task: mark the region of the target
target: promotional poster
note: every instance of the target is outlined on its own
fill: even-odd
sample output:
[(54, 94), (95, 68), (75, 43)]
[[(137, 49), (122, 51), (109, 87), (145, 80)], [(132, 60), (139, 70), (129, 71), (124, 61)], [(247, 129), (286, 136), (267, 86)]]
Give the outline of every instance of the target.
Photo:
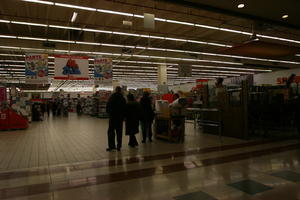
[(55, 74), (54, 79), (69, 80), (88, 80), (89, 78), (89, 69), (88, 56), (84, 56), (64, 55), (55, 55)]
[(112, 59), (108, 58), (96, 58), (94, 61), (94, 73), (95, 83), (99, 84), (104, 83), (112, 83)]
[(27, 54), (25, 57), (25, 73), (26, 79), (25, 79), (27, 83), (40, 84), (49, 82), (48, 81), (48, 55), (46, 54)]

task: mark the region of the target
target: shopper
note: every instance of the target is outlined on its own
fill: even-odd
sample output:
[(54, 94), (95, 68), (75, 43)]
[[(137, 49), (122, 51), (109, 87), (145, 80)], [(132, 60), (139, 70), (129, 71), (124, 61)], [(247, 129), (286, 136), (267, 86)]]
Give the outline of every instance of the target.
[(296, 109), (296, 122), (299, 136), (300, 134), (300, 95), (298, 95)]
[(131, 147), (139, 146), (135, 136), (139, 131), (140, 110), (140, 105), (136, 101), (134, 97), (134, 95), (129, 93), (127, 96), (127, 102), (125, 116), (126, 134), (127, 135), (129, 135), (129, 141), (128, 145)]
[(149, 142), (152, 142), (152, 123), (154, 119), (154, 111), (152, 107), (151, 97), (150, 96), (149, 92), (145, 92), (144, 91), (143, 96), (140, 101), (141, 111), (142, 116), (141, 119), (141, 123), (143, 138), (142, 143), (146, 143), (146, 140), (148, 136)]
[(46, 102), (46, 105), (47, 115), (49, 118), (50, 115), (51, 103), (48, 99)]
[(54, 100), (53, 99), (52, 106), (52, 114), (54, 117), (57, 113), (57, 102)]
[(80, 100), (78, 100), (77, 107), (76, 108), (78, 116), (79, 115), (83, 114), (82, 113), (82, 106)]
[(122, 92), (121, 87), (117, 86), (115, 90), (115, 93), (112, 94), (108, 101), (106, 106), (106, 110), (109, 115), (109, 119), (108, 138), (108, 146), (107, 151), (111, 151), (115, 149), (115, 134), (117, 137), (117, 150), (120, 151), (122, 144), (122, 135), (123, 123), (126, 106), (126, 101), (122, 94)]

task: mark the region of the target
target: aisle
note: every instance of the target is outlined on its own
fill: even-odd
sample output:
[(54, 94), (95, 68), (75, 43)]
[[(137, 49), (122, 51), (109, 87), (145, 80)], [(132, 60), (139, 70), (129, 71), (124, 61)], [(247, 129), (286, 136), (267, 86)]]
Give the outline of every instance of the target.
[[(124, 135), (123, 140), (123, 147), (121, 152), (106, 152), (107, 142), (106, 134), (108, 125), (108, 119), (101, 119), (83, 115), (81, 116), (72, 113), (67, 117), (51, 117), (41, 122), (32, 122), (28, 130), (16, 131), (10, 131), (0, 132), (0, 171), (4, 170), (19, 169), (46, 166), (75, 163), (98, 160), (107, 159), (123, 158), (127, 156), (134, 156), (153, 155), (174, 152), (184, 152), (191, 149), (210, 147), (240, 143), (244, 143), (245, 141), (229, 138), (223, 138), (223, 145), (217, 136), (201, 134), (199, 131), (194, 129), (192, 124), (187, 124), (185, 142), (182, 144), (174, 144), (158, 140), (154, 140), (154, 142), (145, 144), (140, 143), (138, 148), (133, 149), (128, 147), (127, 142), (128, 138)], [(142, 140), (138, 136), (138, 141)]]

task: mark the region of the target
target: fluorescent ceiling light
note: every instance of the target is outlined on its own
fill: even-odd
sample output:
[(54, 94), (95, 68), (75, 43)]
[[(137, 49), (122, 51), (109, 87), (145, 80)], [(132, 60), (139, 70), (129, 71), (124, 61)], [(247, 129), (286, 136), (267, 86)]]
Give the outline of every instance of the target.
[(46, 41), (48, 40), (44, 38), (40, 38), (28, 37), (17, 37), (17, 39), (21, 39), (30, 40), (35, 40), (42, 41)]
[(65, 7), (78, 9), (91, 11), (95, 11), (98, 9), (88, 7), (80, 6), (73, 5), (69, 4), (58, 3), (54, 3), (56, 7), (57, 6)]
[(48, 39), (48, 41), (55, 42), (69, 43), (75, 43), (75, 41), (64, 40), (52, 39)]
[(77, 12), (73, 12), (73, 14), (71, 20), (72, 23), (75, 22), (76, 19), (78, 14)]
[(85, 42), (77, 41), (74, 43), (78, 44), (91, 45), (102, 45), (99, 43), (89, 42)]
[(49, 25), (50, 28), (56, 28), (65, 29), (78, 30), (82, 30), (82, 28), (73, 27), (65, 26), (53, 25)]
[(54, 5), (54, 3), (49, 1), (35, 0), (24, 0), (22, 1), (28, 2), (37, 3), (50, 5)]
[(15, 57), (25, 57), (25, 55), (15, 54), (6, 54), (2, 53), (1, 55), (0, 53), (0, 56), (7, 56), (12, 57), (10, 56)]
[(4, 35), (0, 35), (0, 38), (18, 38), (16, 36)]
[(6, 20), (0, 20), (0, 23), (10, 23), (10, 21)]
[(26, 25), (35, 26), (39, 26), (46, 27), (49, 26), (45, 24), (33, 23), (25, 22), (15, 21), (11, 21), (11, 23), (16, 24)]
[(102, 33), (113, 34), (113, 32), (111, 31), (100, 30), (94, 29), (84, 28), (81, 30), (89, 32)]
[(128, 16), (135, 16), (131, 13), (121, 12), (109, 10), (99, 9), (97, 9), (97, 12), (106, 13), (119, 15)]
[(244, 8), (245, 6), (245, 4), (238, 4), (238, 6), (236, 7), (240, 8)]

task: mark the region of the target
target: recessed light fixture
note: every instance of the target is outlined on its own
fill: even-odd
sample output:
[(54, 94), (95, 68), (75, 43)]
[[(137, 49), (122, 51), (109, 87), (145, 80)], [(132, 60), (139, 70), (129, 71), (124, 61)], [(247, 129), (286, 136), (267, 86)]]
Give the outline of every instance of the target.
[(282, 16), (282, 19), (285, 19), (289, 17), (286, 13), (285, 15)]
[(245, 4), (241, 4), (243, 3), (240, 4), (236, 7), (240, 8), (244, 8), (245, 6)]

